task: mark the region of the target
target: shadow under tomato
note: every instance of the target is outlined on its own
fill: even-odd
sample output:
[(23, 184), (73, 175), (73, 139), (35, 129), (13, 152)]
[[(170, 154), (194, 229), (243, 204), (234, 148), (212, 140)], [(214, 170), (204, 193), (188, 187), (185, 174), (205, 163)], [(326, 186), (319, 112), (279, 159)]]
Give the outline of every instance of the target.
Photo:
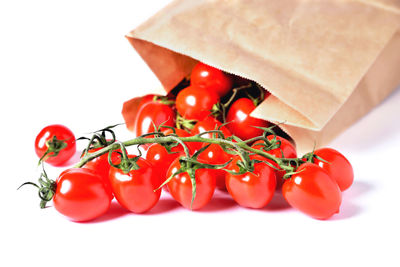
[(354, 203), (354, 200), (361, 195), (365, 194), (372, 190), (372, 185), (362, 181), (355, 181), (350, 188), (342, 193), (342, 202), (339, 213), (334, 215), (330, 220), (338, 220), (347, 219), (358, 215), (363, 212), (363, 208), (359, 205)]
[(208, 204), (201, 209), (195, 211), (200, 212), (213, 212), (230, 209), (231, 208), (238, 205), (236, 203), (228, 193), (217, 190)]
[(271, 200), (264, 209), (261, 210), (272, 212), (270, 211), (280, 211), (290, 209), (291, 207), (284, 198), (281, 192), (275, 192), (273, 197)]
[(109, 209), (105, 214), (91, 221), (85, 222), (82, 223), (89, 223), (87, 224), (94, 223), (99, 223), (115, 219), (131, 214), (132, 213), (128, 210), (122, 207), (119, 203), (114, 200), (115, 201), (112, 201)]
[(151, 210), (147, 212), (142, 214), (143, 215), (153, 215), (160, 214), (164, 213), (169, 212), (180, 207), (180, 205), (178, 202), (171, 198), (161, 198), (158, 202)]

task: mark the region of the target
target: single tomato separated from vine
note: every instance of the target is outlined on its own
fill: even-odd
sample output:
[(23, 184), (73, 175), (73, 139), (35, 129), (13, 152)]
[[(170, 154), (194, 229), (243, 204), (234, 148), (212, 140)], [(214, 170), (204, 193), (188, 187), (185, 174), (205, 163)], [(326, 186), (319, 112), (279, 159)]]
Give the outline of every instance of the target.
[[(154, 207), (160, 198), (161, 190), (156, 190), (161, 184), (161, 178), (158, 171), (146, 160), (140, 157), (136, 162), (139, 168), (136, 170), (132, 170), (127, 173), (120, 169), (111, 166), (110, 171), (110, 180), (115, 198), (125, 208), (135, 213), (143, 213)], [(129, 159), (138, 156), (128, 155)], [(117, 162), (113, 164), (119, 164)]]
[(232, 88), (233, 80), (231, 76), (223, 71), (210, 66), (200, 62), (193, 69), (190, 77), (191, 79), (191, 84), (204, 88), (209, 91), (213, 91), (217, 93), (221, 97), (225, 96)]
[(252, 100), (245, 98), (240, 98), (232, 104), (227, 113), (226, 121), (229, 122), (226, 126), (232, 134), (237, 136), (243, 140), (245, 140), (256, 137), (262, 135), (264, 131), (253, 126), (269, 128), (271, 125), (268, 121), (256, 118), (250, 116), (250, 114), (256, 107)]
[(58, 124), (53, 124), (55, 125), (50, 125), (42, 129), (35, 139), (35, 151), (39, 158), (43, 157), (44, 161), (52, 165), (57, 166), (61, 165), (66, 162), (75, 154), (76, 148), (75, 137), (71, 130), (65, 126)]
[[(265, 207), (271, 200), (274, 194), (276, 186), (276, 179), (274, 170), (271, 167), (264, 163), (254, 163), (254, 172), (247, 172), (243, 174), (233, 174), (227, 172), (225, 177), (227, 190), (233, 198), (240, 206), (257, 209)], [(232, 162), (228, 165), (227, 169), (238, 173), (240, 169), (237, 163), (242, 159), (238, 156), (235, 156)]]
[(176, 107), (179, 114), (184, 118), (190, 120), (202, 120), (211, 114), (214, 105), (220, 101), (218, 94), (216, 92), (207, 90), (201, 87), (191, 85), (178, 93), (176, 100)]
[(348, 189), (352, 185), (354, 178), (354, 174), (352, 166), (348, 160), (339, 152), (331, 148), (322, 148), (314, 151), (314, 155), (315, 155), (323, 159), (323, 161), (315, 157), (313, 158), (313, 162), (328, 172), (328, 173), (337, 183), (341, 191)]
[[(211, 199), (214, 193), (216, 186), (216, 181), (215, 174), (209, 169), (201, 168), (194, 171), (196, 186), (196, 195), (192, 204), (192, 182), (190, 176), (188, 172), (183, 172), (179, 174), (173, 176), (171, 180), (167, 183), (169, 191), (173, 198), (177, 201), (184, 207), (188, 209), (197, 210), (203, 208)], [(181, 166), (180, 165), (179, 158), (176, 158), (173, 162), (169, 168), (167, 173), (167, 177), (171, 176), (179, 170)]]
[(284, 197), (291, 206), (316, 219), (327, 219), (339, 212), (342, 199), (341, 192), (339, 187), (333, 178), (330, 177), (327, 171), (315, 164), (306, 162), (297, 169), (295, 174), (285, 181), (282, 187), (282, 193)]
[(102, 215), (108, 211), (112, 198), (112, 193), (101, 178), (94, 172), (92, 170), (79, 168), (71, 168), (73, 169), (68, 169), (61, 173), (56, 182), (56, 188), (53, 199), (53, 203), (56, 210), (67, 217), (74, 221), (88, 221), (96, 218)]

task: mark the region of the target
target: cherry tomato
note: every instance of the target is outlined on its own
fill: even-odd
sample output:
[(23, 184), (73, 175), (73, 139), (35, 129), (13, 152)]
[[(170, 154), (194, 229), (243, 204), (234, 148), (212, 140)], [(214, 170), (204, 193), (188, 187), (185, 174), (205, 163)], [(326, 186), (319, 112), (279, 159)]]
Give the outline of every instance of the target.
[(200, 62), (199, 62), (192, 71), (190, 79), (191, 79), (191, 84), (207, 89), (209, 91), (213, 91), (217, 93), (221, 97), (227, 94), (232, 88), (233, 83), (232, 78), (230, 75), (220, 70)]
[(57, 185), (53, 200), (54, 206), (57, 211), (75, 221), (88, 221), (96, 218), (108, 211), (112, 198), (103, 181), (96, 173), (88, 169), (83, 169), (71, 168), (61, 173), (57, 180)]
[[(161, 182), (164, 182), (167, 177), (166, 177), (168, 169), (172, 162), (178, 157), (184, 155), (183, 150), (184, 149), (180, 146), (172, 149), (172, 153), (168, 153), (168, 152), (165, 147), (159, 144), (155, 143), (150, 146), (147, 152), (146, 156), (146, 160), (152, 164), (159, 173), (161, 180)], [(173, 151), (175, 148), (179, 148), (181, 149), (177, 151)]]
[(246, 98), (240, 98), (231, 105), (228, 111), (226, 121), (229, 122), (226, 126), (233, 134), (244, 140), (250, 139), (263, 134), (263, 130), (254, 127), (252, 126), (263, 127), (268, 127), (272, 125), (268, 121), (256, 118), (250, 116), (250, 114), (256, 107), (250, 99)]
[[(297, 153), (295, 147), (291, 142), (284, 138), (276, 135), (276, 139), (281, 142), (280, 143), (280, 147), (267, 151), (261, 150), (263, 151), (274, 156), (278, 158), (282, 158), (282, 154), (284, 158), (297, 158)], [(285, 171), (281, 170), (280, 171), (276, 170), (277, 185), (277, 189), (281, 189), (283, 182), (283, 177), (285, 173)], [(263, 148), (264, 140), (260, 140), (255, 142), (252, 146), (252, 148), (259, 149)], [(272, 165), (279, 169), (279, 165), (276, 163), (261, 156), (257, 155), (256, 154), (255, 158), (266, 161), (270, 162)], [(270, 135), (266, 137), (269, 141), (274, 139), (274, 135)]]
[(138, 112), (135, 124), (135, 128), (136, 136), (140, 136), (147, 133), (153, 132), (155, 131), (153, 123), (158, 127), (162, 124), (168, 126), (175, 127), (175, 119), (176, 115), (174, 111), (171, 106), (162, 103), (158, 101), (151, 101), (143, 105)]
[[(143, 213), (149, 210), (156, 205), (160, 197), (161, 191), (159, 190), (153, 191), (161, 185), (161, 178), (158, 172), (147, 160), (140, 158), (137, 162), (139, 169), (130, 171), (129, 173), (125, 173), (120, 169), (113, 167), (110, 168), (110, 179), (114, 194), (115, 197), (120, 204), (127, 209), (135, 213)], [(130, 155), (129, 157), (134, 157)]]
[(291, 206), (316, 219), (328, 219), (337, 212), (338, 214), (342, 198), (340, 189), (335, 181), (329, 175), (326, 171), (317, 165), (312, 163), (305, 163), (298, 168), (295, 174), (284, 182), (282, 189), (282, 193), (284, 197)]
[(71, 130), (62, 125), (56, 124), (54, 125), (50, 125), (42, 129), (36, 138), (35, 143), (35, 151), (40, 159), (46, 152), (49, 148), (48, 145), (49, 143), (51, 147), (51, 141), (56, 136), (56, 143), (53, 145), (58, 146), (62, 143), (66, 143), (66, 147), (60, 150), (56, 156), (51, 156), (55, 154), (51, 151), (46, 158), (45, 156), (45, 162), (55, 166), (61, 165), (70, 159), (76, 152), (76, 148), (75, 137)]
[(314, 163), (318, 165), (322, 168), (326, 170), (329, 174), (337, 183), (341, 191), (348, 189), (352, 185), (354, 178), (354, 174), (352, 166), (348, 160), (339, 152), (331, 148), (320, 148), (322, 149), (315, 150), (314, 154), (318, 156), (327, 162), (314, 158)]
[[(218, 164), (223, 164), (229, 161), (230, 160), (232, 156), (227, 153), (217, 144), (212, 144), (199, 155), (198, 160), (206, 163), (215, 165)], [(213, 172), (216, 179), (216, 187), (222, 190), (226, 190), (225, 181), (225, 176), (226, 172), (224, 170), (220, 169), (210, 169), (211, 172)]]
[[(112, 193), (112, 189), (109, 177), (110, 165), (108, 161), (108, 153), (106, 153), (90, 161), (83, 166), (83, 168), (92, 170), (94, 172), (98, 174), (99, 176), (103, 181), (105, 185), (107, 190)], [(113, 153), (112, 156), (112, 162), (116, 162), (120, 159), (120, 155), (117, 153)], [(89, 153), (93, 153), (103, 148), (97, 148), (89, 151)]]
[[(195, 210), (200, 209), (206, 205), (211, 199), (215, 190), (216, 184), (216, 180), (213, 172), (210, 171), (210, 169), (198, 169), (195, 171), (196, 191), (196, 195), (191, 208), (192, 196), (192, 183), (189, 174), (185, 172), (176, 175), (169, 181), (168, 186), (169, 191), (174, 199), (180, 203), (184, 208)], [(169, 168), (167, 173), (167, 177), (169, 177), (177, 171), (180, 167), (179, 158), (176, 158), (173, 162)]]
[(158, 95), (152, 94), (148, 94), (143, 96), (142, 96), (140, 100), (138, 109), (139, 109), (144, 105), (150, 102), (153, 102), (154, 97)]
[(176, 106), (178, 113), (186, 119), (193, 120), (202, 120), (211, 114), (212, 109), (214, 104), (219, 103), (219, 96), (214, 91), (210, 91), (200, 87), (192, 85), (184, 89), (178, 93), (176, 100)]
[[(212, 130), (218, 130), (218, 129), (222, 131), (224, 135), (224, 137), (227, 137), (232, 135), (230, 131), (224, 126), (220, 127), (223, 124), (212, 116), (209, 116), (204, 119), (196, 123), (191, 131), (192, 136), (193, 135), (197, 135), (197, 134)], [(200, 149), (203, 145), (203, 143), (199, 142), (193, 142), (193, 145), (195, 149), (196, 150)], [(214, 134), (210, 133), (205, 134), (201, 137), (208, 138), (212, 138)]]
[[(238, 175), (226, 173), (226, 188), (235, 201), (241, 206), (251, 208), (263, 208), (271, 201), (276, 187), (276, 179), (274, 170), (271, 167), (264, 163), (256, 163), (254, 166), (254, 170), (252, 173), (248, 172), (244, 174)], [(238, 160), (240, 160), (240, 156), (235, 156), (232, 162), (228, 165), (228, 169), (236, 172), (240, 171), (237, 165)]]
[[(175, 128), (175, 134), (180, 137), (189, 137), (192, 135), (182, 129), (179, 129)], [(186, 142), (185, 144), (189, 149), (189, 151), (194, 152), (195, 150), (195, 143), (193, 142)], [(181, 145), (175, 146), (177, 147), (172, 148), (172, 152), (177, 152), (184, 151), (182, 146)], [(173, 132), (174, 131), (170, 128), (165, 129), (167, 130), (162, 130), (163, 134), (167, 136), (172, 134)]]

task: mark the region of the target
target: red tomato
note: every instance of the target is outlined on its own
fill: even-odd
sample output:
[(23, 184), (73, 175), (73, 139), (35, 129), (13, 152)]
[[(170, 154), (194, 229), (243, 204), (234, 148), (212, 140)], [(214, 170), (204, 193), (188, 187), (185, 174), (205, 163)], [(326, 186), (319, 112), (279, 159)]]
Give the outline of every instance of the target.
[(282, 188), (282, 193), (284, 197), (291, 206), (316, 219), (328, 219), (337, 212), (338, 214), (342, 198), (340, 189), (337, 184), (329, 175), (326, 171), (317, 165), (312, 163), (305, 163), (298, 168), (295, 175), (285, 181)]
[(199, 62), (192, 71), (190, 79), (191, 79), (191, 85), (195, 85), (206, 89), (209, 91), (213, 91), (217, 93), (221, 97), (225, 96), (232, 88), (233, 83), (232, 78), (230, 75), (220, 70), (200, 62)]
[[(273, 149), (265, 152), (274, 156), (278, 158), (282, 158), (282, 152), (284, 158), (297, 158), (297, 155), (296, 150), (294, 146), (291, 142), (284, 138), (276, 135), (276, 139), (280, 141), (281, 143), (279, 148)], [(282, 170), (280, 171), (276, 171), (277, 185), (277, 189), (281, 189), (283, 182), (283, 177), (285, 173), (286, 172)], [(263, 148), (264, 141), (260, 140), (255, 142), (252, 146), (252, 148), (259, 149)], [(255, 158), (266, 161), (270, 162), (271, 164), (277, 168), (279, 168), (278, 164), (261, 156), (257, 155), (256, 154)], [(273, 134), (266, 137), (268, 140), (272, 140), (274, 138)]]
[(51, 151), (45, 161), (46, 162), (52, 165), (57, 166), (61, 165), (67, 161), (73, 156), (76, 151), (75, 137), (71, 130), (66, 127), (62, 125), (54, 124), (56, 125), (50, 125), (42, 129), (36, 138), (35, 143), (35, 151), (39, 158), (41, 158), (49, 148), (47, 144), (52, 140), (54, 136), (60, 141), (55, 144), (55, 146), (59, 146), (62, 142), (66, 142), (66, 147), (59, 151), (58, 156), (51, 156), (55, 154)]
[[(219, 127), (221, 131), (222, 131), (225, 137), (225, 138), (232, 135), (230, 131), (224, 126), (220, 127), (223, 124), (212, 116), (209, 116), (204, 119), (196, 123), (191, 131), (192, 136), (193, 135), (197, 135), (197, 134), (212, 130), (218, 130)], [(196, 150), (200, 149), (203, 145), (203, 143), (199, 142), (193, 142), (193, 145), (195, 149)], [(207, 138), (213, 138), (213, 133), (210, 133), (202, 135), (202, 137)]]
[[(174, 199), (180, 203), (184, 208), (195, 210), (200, 209), (206, 205), (211, 199), (215, 190), (216, 184), (216, 180), (214, 174), (208, 169), (198, 169), (195, 171), (196, 189), (196, 195), (191, 208), (192, 196), (192, 183), (189, 174), (186, 172), (176, 175), (169, 181), (168, 186), (169, 191)], [(179, 158), (176, 158), (168, 169), (167, 176), (169, 177), (177, 171), (180, 167)]]
[(341, 191), (348, 189), (352, 185), (354, 178), (354, 174), (352, 166), (348, 160), (339, 152), (331, 148), (322, 148), (314, 151), (314, 154), (328, 162), (324, 162), (314, 157), (314, 163), (318, 165), (322, 168), (326, 170), (329, 174), (337, 183)]
[[(103, 181), (108, 191), (112, 194), (112, 190), (110, 181), (109, 176), (110, 167), (111, 167), (108, 161), (108, 153), (106, 153), (90, 161), (83, 166), (83, 168), (89, 169), (98, 174), (99, 176)], [(120, 159), (120, 155), (116, 153), (112, 153), (112, 162), (116, 162)], [(89, 151), (91, 153), (92, 153), (101, 149), (103, 148), (97, 148)]]
[[(211, 144), (208, 148), (201, 153), (198, 158), (199, 161), (209, 164), (217, 165), (218, 164), (223, 164), (227, 162), (231, 159), (232, 156), (227, 153), (217, 144)], [(210, 169), (211, 172), (213, 172), (216, 179), (216, 185), (218, 189), (224, 190), (226, 189), (225, 182), (225, 176), (226, 172), (224, 170), (220, 169)]]
[[(175, 134), (179, 136), (177, 137), (189, 137), (192, 135), (182, 129), (179, 129), (175, 128)], [(193, 142), (186, 142), (185, 145), (190, 149), (188, 150), (192, 152), (195, 151), (195, 143)], [(163, 134), (167, 136), (172, 134), (173, 132), (173, 130), (169, 128), (165, 129), (167, 130), (162, 130)], [(173, 148), (172, 149), (173, 152), (184, 151), (182, 146), (180, 145), (177, 146)]]
[(114, 167), (110, 167), (110, 179), (114, 194), (115, 197), (120, 204), (127, 209), (135, 213), (143, 213), (154, 207), (160, 198), (161, 191), (159, 190), (153, 191), (161, 185), (161, 178), (158, 172), (147, 160), (140, 158), (137, 162), (140, 168), (137, 170), (133, 170), (128, 173), (125, 173), (121, 170)]
[(202, 120), (212, 113), (211, 112), (214, 105), (219, 102), (219, 96), (213, 91), (209, 91), (203, 88), (192, 85), (184, 89), (178, 93), (176, 100), (176, 106), (178, 113), (186, 119), (193, 120)]
[[(271, 201), (276, 187), (276, 179), (274, 170), (269, 166), (264, 163), (256, 163), (254, 167), (253, 173), (248, 172), (244, 174), (237, 175), (226, 173), (226, 188), (235, 201), (241, 206), (251, 208), (263, 208)], [(236, 155), (232, 162), (228, 165), (228, 169), (237, 172), (239, 168), (236, 163), (241, 158)]]
[(172, 162), (178, 157), (184, 155), (183, 150), (181, 146), (173, 148), (172, 151), (176, 148), (180, 148), (180, 150), (173, 153), (168, 153), (168, 152), (165, 147), (159, 144), (155, 143), (150, 146), (147, 152), (146, 156), (146, 160), (152, 164), (159, 173), (161, 180), (161, 182), (164, 182), (167, 177), (166, 178), (167, 171)]
[(135, 127), (136, 136), (138, 136), (155, 131), (153, 123), (158, 127), (162, 124), (168, 126), (175, 127), (175, 121), (176, 115), (174, 111), (171, 106), (161, 103), (157, 101), (152, 101), (143, 105), (139, 110), (136, 118)]
[(252, 126), (263, 127), (268, 127), (272, 125), (268, 121), (256, 118), (250, 116), (250, 114), (256, 107), (250, 99), (246, 98), (240, 98), (231, 105), (228, 111), (226, 121), (229, 122), (226, 126), (233, 134), (244, 140), (245, 140), (259, 136), (263, 134), (263, 130), (256, 128)]
[(144, 105), (150, 102), (153, 102), (153, 100), (156, 95), (154, 94), (147, 94), (149, 95), (145, 95), (141, 97), (138, 108), (139, 109)]
[(112, 198), (101, 178), (96, 174), (90, 170), (86, 169), (78, 169), (75, 168), (64, 171), (57, 180), (57, 188), (53, 200), (54, 206), (57, 211), (75, 221), (88, 221), (96, 218), (108, 211)]

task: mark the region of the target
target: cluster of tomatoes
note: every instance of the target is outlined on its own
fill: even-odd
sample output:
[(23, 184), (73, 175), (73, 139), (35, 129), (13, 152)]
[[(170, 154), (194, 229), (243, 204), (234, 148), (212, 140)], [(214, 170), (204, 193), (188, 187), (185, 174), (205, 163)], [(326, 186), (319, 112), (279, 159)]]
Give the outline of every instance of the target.
[[(326, 219), (338, 212), (341, 204), (341, 192), (349, 188), (353, 181), (353, 172), (351, 164), (343, 155), (334, 149), (322, 148), (298, 158), (294, 144), (287, 136), (276, 134), (270, 129), (276, 127), (267, 121), (251, 117), (250, 114), (269, 93), (254, 83), (231, 75), (199, 62), (193, 70), (188, 84), (166, 97), (150, 95), (142, 97), (136, 118), (136, 145), (143, 139), (152, 138), (151, 145), (145, 146), (146, 156), (128, 155), (123, 143), (105, 138), (105, 132), (96, 135), (82, 156), (83, 163), (79, 167), (66, 170), (54, 181), (42, 176), (37, 186), (43, 203), (53, 199), (54, 206), (59, 212), (76, 221), (84, 221), (93, 219), (107, 212), (113, 197), (125, 208), (136, 213), (146, 212), (156, 205), (160, 197), (162, 187), (185, 208), (194, 210), (203, 208), (211, 199), (216, 189), (227, 191), (240, 206), (258, 209), (266, 206), (276, 192), (281, 192), (291, 206), (317, 219)], [(68, 159), (75, 151), (75, 138), (70, 130), (60, 125), (52, 125), (44, 129), (37, 137), (36, 150), (39, 157), (49, 163), (56, 165)], [(96, 155), (88, 160), (84, 159), (91, 155)]]

